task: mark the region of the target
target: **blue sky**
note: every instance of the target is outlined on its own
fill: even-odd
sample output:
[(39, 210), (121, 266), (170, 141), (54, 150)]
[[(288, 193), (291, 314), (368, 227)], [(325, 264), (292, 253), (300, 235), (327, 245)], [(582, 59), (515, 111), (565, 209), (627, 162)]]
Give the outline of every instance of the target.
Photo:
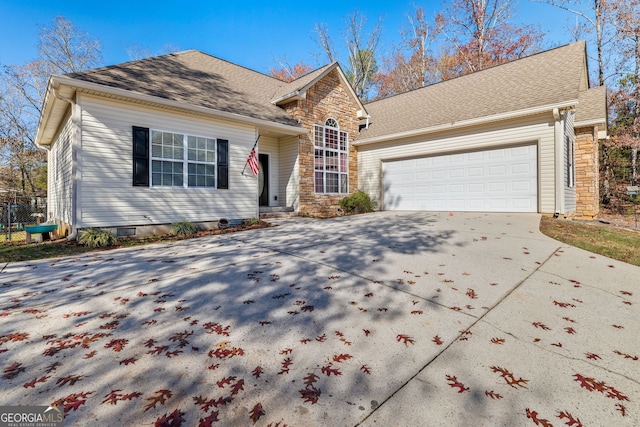
[[(441, 1), (395, 0), (358, 2), (333, 0), (263, 1), (210, 0), (206, 1), (135, 1), (20, 0), (14, 1), (0, 0), (0, 65), (15, 65), (24, 63), (37, 58), (38, 29), (40, 25), (51, 25), (55, 16), (63, 15), (79, 28), (100, 40), (104, 66), (131, 60), (126, 49), (135, 44), (154, 53), (165, 53), (165, 46), (169, 45), (181, 50), (196, 49), (264, 73), (274, 66), (276, 59), (286, 57), (292, 64), (301, 61), (314, 66), (319, 65), (313, 55), (321, 51), (311, 38), (315, 22), (324, 23), (328, 26), (336, 47), (342, 43), (341, 31), (345, 28), (345, 17), (357, 8), (373, 23), (382, 15), (383, 22), (382, 48), (388, 51), (400, 40), (399, 32), (406, 24), (413, 3), (424, 8), (431, 16), (441, 9)], [(567, 29), (573, 19), (568, 13), (544, 4), (521, 0), (518, 5), (514, 23), (539, 25), (547, 35), (545, 48), (554, 47), (571, 41)]]

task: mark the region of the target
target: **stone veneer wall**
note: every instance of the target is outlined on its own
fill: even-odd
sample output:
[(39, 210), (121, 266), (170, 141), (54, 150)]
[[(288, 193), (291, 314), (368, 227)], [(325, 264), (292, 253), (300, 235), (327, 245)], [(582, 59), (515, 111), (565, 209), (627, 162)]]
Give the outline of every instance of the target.
[(314, 187), (314, 158), (313, 125), (324, 125), (326, 119), (332, 117), (337, 120), (341, 130), (348, 132), (349, 142), (349, 157), (348, 161), (349, 181), (349, 192), (353, 193), (357, 188), (357, 151), (351, 143), (357, 138), (359, 131), (359, 120), (357, 116), (358, 106), (348, 92), (348, 88), (344, 87), (337, 70), (334, 70), (306, 91), (306, 99), (294, 101), (281, 106), (309, 132), (299, 137), (299, 214), (323, 217), (336, 215), (339, 205), (339, 200), (346, 196), (342, 194), (316, 194)]
[(597, 135), (599, 130), (595, 127), (575, 128), (575, 145), (576, 203), (576, 210), (575, 217), (578, 219), (595, 219), (599, 212), (599, 191), (598, 140)]

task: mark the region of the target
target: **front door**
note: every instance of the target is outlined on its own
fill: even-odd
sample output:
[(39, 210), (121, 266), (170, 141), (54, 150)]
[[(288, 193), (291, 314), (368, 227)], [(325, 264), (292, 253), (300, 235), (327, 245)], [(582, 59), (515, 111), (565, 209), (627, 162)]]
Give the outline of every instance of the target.
[(259, 193), (259, 206), (269, 206), (269, 155), (260, 153), (259, 156), (259, 176), (258, 174), (259, 187), (258, 191)]

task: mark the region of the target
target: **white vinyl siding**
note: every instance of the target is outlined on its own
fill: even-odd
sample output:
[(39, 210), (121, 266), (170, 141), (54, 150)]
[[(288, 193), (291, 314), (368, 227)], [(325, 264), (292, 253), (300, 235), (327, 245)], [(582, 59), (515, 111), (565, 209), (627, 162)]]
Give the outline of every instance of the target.
[(554, 212), (554, 130), (552, 113), (548, 113), (501, 123), (490, 124), (403, 140), (398, 140), (358, 146), (358, 177), (359, 187), (377, 201), (380, 208), (384, 209), (382, 201), (383, 190), (382, 171), (382, 162), (386, 161), (437, 155), (475, 150), (482, 150), (516, 144), (537, 143), (538, 155), (538, 204), (540, 212)]
[[(269, 177), (268, 181), (269, 185), (268, 192), (269, 190), (269, 206), (281, 206), (280, 188), (279, 181), (280, 176), (279, 171), (279, 154), (278, 139), (262, 136), (261, 136), (258, 143), (258, 154), (267, 154), (269, 157)], [(277, 201), (275, 198), (277, 195)]]
[(66, 121), (60, 132), (56, 138), (48, 154), (48, 216), (47, 220), (72, 225), (73, 196), (72, 198), (73, 184), (73, 135), (75, 131), (75, 127), (70, 117), (71, 116), (67, 116)]
[[(82, 174), (79, 227), (108, 227), (130, 225), (168, 224), (185, 220), (193, 222), (215, 221), (221, 218), (237, 219), (257, 216), (257, 188), (255, 178), (241, 172), (255, 139), (255, 127), (237, 124), (210, 118), (192, 116), (84, 95), (79, 95), (78, 102), (82, 107), (83, 132), (82, 137)], [(155, 129), (170, 129), (175, 132), (193, 135), (204, 135), (229, 141), (229, 189), (202, 188), (142, 187), (132, 187), (132, 126), (140, 126)]]
[(280, 177), (279, 181), (280, 185), (279, 194), (285, 198), (280, 200), (280, 206), (293, 207), (296, 212), (299, 208), (299, 138), (295, 136), (280, 139), (279, 150), (279, 167)]

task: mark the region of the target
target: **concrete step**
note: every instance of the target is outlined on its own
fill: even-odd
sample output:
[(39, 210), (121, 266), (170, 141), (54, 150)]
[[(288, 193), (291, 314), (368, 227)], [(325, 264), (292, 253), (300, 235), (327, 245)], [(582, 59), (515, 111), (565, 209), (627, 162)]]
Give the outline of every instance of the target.
[(260, 218), (280, 218), (293, 217), (297, 216), (297, 214), (292, 207), (273, 207), (261, 206), (259, 209)]

